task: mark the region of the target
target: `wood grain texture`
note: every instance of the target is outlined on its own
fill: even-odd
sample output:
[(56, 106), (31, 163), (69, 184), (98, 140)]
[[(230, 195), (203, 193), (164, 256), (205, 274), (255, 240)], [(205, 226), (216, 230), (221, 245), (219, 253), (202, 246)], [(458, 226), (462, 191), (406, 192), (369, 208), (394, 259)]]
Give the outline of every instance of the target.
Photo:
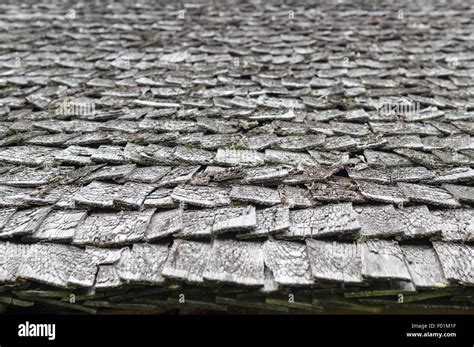
[(117, 267), (113, 265), (99, 265), (98, 270), (95, 281), (94, 288), (99, 289), (110, 289), (119, 287), (123, 284), (121, 279), (118, 274)]
[(31, 246), (27, 244), (19, 244), (7, 242), (0, 242), (0, 283), (13, 282), (17, 279), (18, 275), (18, 270), (20, 266), (23, 262)]
[(214, 240), (211, 251), (210, 256), (203, 275), (205, 279), (213, 281), (251, 286), (260, 286), (264, 284), (264, 264), (262, 244), (257, 242), (242, 242), (230, 240)]
[(118, 274), (121, 279), (126, 282), (150, 284), (158, 284), (164, 282), (164, 278), (162, 276), (162, 270), (168, 255), (168, 245), (140, 244), (133, 244), (132, 250), (126, 250), (123, 252), (117, 267)]
[(315, 279), (339, 282), (350, 284), (355, 284), (362, 283), (363, 279), (361, 274), (362, 264), (361, 245), (358, 243), (346, 243), (306, 239), (306, 243), (311, 270), (312, 275)]
[(212, 228), (212, 232), (214, 235), (228, 232), (237, 231), (241, 232), (254, 229), (257, 224), (256, 215), (256, 211), (254, 206), (244, 206), (246, 207), (223, 208), (215, 209), (215, 215), (213, 224)]
[(2, 208), (4, 209), (0, 209), (0, 231), (2, 230), (4, 226), (6, 226), (9, 221), (16, 211), (16, 208)]
[(400, 215), (392, 205), (379, 205), (375, 206), (367, 206), (354, 208), (358, 214), (357, 218), (361, 226), (360, 232), (363, 237), (377, 237), (384, 238), (398, 236), (403, 234), (405, 226)]
[(245, 166), (249, 167), (263, 165), (264, 163), (264, 155), (256, 151), (250, 150), (223, 149), (219, 148), (215, 158), (215, 162), (225, 166)]
[(272, 205), (280, 204), (281, 200), (280, 195), (277, 190), (265, 187), (245, 185), (240, 186), (233, 186), (229, 196), (233, 200), (252, 203), (271, 206)]
[(433, 242), (433, 245), (441, 263), (446, 279), (453, 282), (471, 286), (474, 285), (474, 250), (473, 246), (465, 244), (450, 243), (444, 242)]
[(4, 227), (0, 232), (0, 237), (7, 238), (20, 235), (29, 235), (35, 232), (39, 227), (48, 214), (51, 210), (51, 207), (43, 207), (39, 208), (21, 210), (17, 211), (13, 216), (11, 216), (7, 223)]
[(121, 186), (119, 190), (114, 194), (113, 201), (114, 206), (125, 209), (132, 209), (136, 210), (140, 209), (146, 198), (155, 188), (153, 186), (146, 184), (132, 182), (128, 182)]
[(409, 200), (404, 194), (401, 189), (396, 186), (390, 185), (382, 185), (372, 182), (360, 181), (356, 181), (362, 195), (370, 200), (386, 203), (400, 204), (407, 203)]
[(283, 203), (286, 204), (290, 208), (305, 208), (312, 207), (314, 203), (308, 190), (300, 188), (287, 185), (280, 185), (278, 188), (279, 193)]
[(409, 239), (428, 237), (432, 237), (441, 233), (441, 229), (437, 223), (435, 217), (432, 216), (430, 212), (426, 206), (411, 206), (397, 209), (397, 213), (399, 214), (402, 225), (404, 230), (403, 237)]
[(470, 186), (460, 185), (446, 184), (442, 186), (445, 189), (455, 197), (458, 201), (463, 202), (474, 203), (474, 187)]
[(115, 184), (105, 183), (97, 181), (94, 181), (89, 184), (76, 193), (74, 197), (75, 204), (79, 206), (90, 207), (111, 208), (114, 206), (113, 202), (116, 195), (122, 187)]
[(338, 236), (349, 235), (360, 229), (360, 225), (357, 219), (357, 215), (353, 209), (351, 203), (344, 203), (340, 204), (332, 204), (314, 208), (290, 211), (290, 229), (280, 235), (285, 238), (305, 238), (309, 237)]
[(82, 250), (78, 248), (65, 245), (51, 244), (33, 244), (30, 248), (18, 270), (18, 275), (23, 278), (28, 279), (58, 287), (67, 287), (71, 285), (90, 287), (94, 284), (95, 276), (97, 269), (93, 258)]
[(426, 185), (405, 183), (398, 183), (398, 185), (403, 192), (411, 201), (424, 203), (446, 207), (460, 207), (460, 203), (446, 190), (441, 188)]
[(433, 248), (424, 246), (411, 246), (407, 245), (401, 247), (406, 260), (406, 263), (413, 282), (417, 289), (420, 288), (441, 288), (447, 286), (448, 282), (445, 278), (438, 256)]
[(382, 240), (363, 242), (362, 249), (362, 269), (361, 273), (364, 278), (375, 279), (386, 279), (411, 281), (411, 277), (405, 263), (405, 259), (397, 242)]
[(175, 240), (170, 251), (162, 272), (163, 276), (183, 280), (190, 283), (201, 283), (204, 281), (203, 274), (210, 255), (212, 245), (210, 243), (184, 240)]
[(472, 242), (474, 239), (474, 209), (458, 209), (454, 210), (434, 210), (430, 212), (441, 231), (441, 236), (444, 241), (465, 242)]
[(237, 235), (238, 238), (245, 239), (249, 238), (262, 237), (279, 233), (283, 232), (289, 229), (290, 225), (290, 215), (289, 210), (287, 207), (280, 205), (275, 206), (263, 209), (257, 211), (256, 216), (256, 224), (253, 229), (245, 233)]
[(77, 226), (83, 222), (87, 216), (87, 212), (79, 210), (67, 211), (56, 210), (50, 212), (35, 232), (30, 236), (35, 239), (50, 241), (70, 241), (73, 239)]
[(189, 210), (184, 212), (182, 218), (182, 231), (176, 234), (177, 237), (182, 238), (189, 238), (210, 237), (212, 233), (215, 216), (215, 213), (213, 209), (206, 209), (202, 210)]
[(145, 240), (149, 241), (169, 236), (178, 232), (182, 230), (182, 218), (183, 210), (180, 208), (176, 209), (160, 212), (154, 213), (147, 227), (145, 235)]
[(172, 199), (176, 200), (176, 201), (202, 207), (206, 207), (210, 208), (215, 207), (230, 205), (229, 191), (228, 189), (209, 186), (200, 186), (180, 185), (173, 190), (171, 194)]
[(311, 276), (310, 266), (306, 249), (306, 245), (298, 243), (286, 241), (269, 240), (265, 242), (263, 247), (265, 263), (272, 272), (276, 283), (282, 285), (309, 285), (313, 283), (313, 280)]
[(111, 246), (113, 245), (130, 244), (142, 240), (144, 236), (149, 223), (155, 210), (150, 209), (141, 211), (123, 211), (120, 213), (96, 213), (89, 215), (83, 223), (79, 225), (73, 239), (73, 244), (84, 245), (99, 245), (103, 246), (107, 245)]
[(147, 196), (144, 202), (144, 208), (172, 208), (177, 206), (177, 203), (171, 197), (172, 189), (160, 188), (151, 193)]

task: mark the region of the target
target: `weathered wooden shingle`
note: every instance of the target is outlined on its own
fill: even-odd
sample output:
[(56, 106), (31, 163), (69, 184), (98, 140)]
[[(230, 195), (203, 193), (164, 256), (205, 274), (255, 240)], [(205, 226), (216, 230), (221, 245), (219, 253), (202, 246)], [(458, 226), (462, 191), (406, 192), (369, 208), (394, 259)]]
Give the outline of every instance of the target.
[(0, 175), (0, 185), (4, 185), (20, 187), (36, 187), (48, 184), (52, 180), (65, 175), (72, 169), (68, 167), (66, 167), (59, 169), (41, 169), (26, 167), (20, 167), (18, 168), (10, 169), (9, 171), (4, 173)]
[(263, 246), (265, 263), (272, 272), (275, 280), (277, 284), (294, 286), (292, 285), (309, 285), (313, 283), (311, 275), (310, 266), (305, 245), (300, 243), (285, 241), (267, 240)]
[(92, 246), (85, 246), (85, 254), (93, 258), (95, 263), (100, 264), (113, 264), (117, 263), (120, 259), (123, 251), (127, 249), (126, 247), (120, 248), (104, 248)]
[(468, 182), (474, 179), (474, 169), (467, 167), (459, 167), (457, 168), (448, 168), (437, 170), (437, 175), (433, 179), (429, 180), (434, 183), (447, 183), (464, 182)]
[(410, 207), (402, 208), (397, 209), (398, 214), (400, 215), (401, 223), (403, 227), (404, 235), (403, 233), (404, 238), (411, 238), (430, 237), (440, 233), (441, 232), (440, 228), (437, 224), (435, 219), (430, 213), (430, 212), (426, 206), (414, 206)]
[(125, 164), (127, 165), (105, 166), (93, 172), (84, 178), (83, 180), (88, 182), (96, 180), (100, 180), (104, 181), (111, 180), (116, 180), (121, 179), (130, 174), (136, 168), (135, 164)]
[(436, 187), (418, 184), (402, 183), (398, 183), (398, 185), (403, 192), (406, 197), (410, 199), (410, 201), (419, 202), (446, 207), (459, 207), (460, 203), (449, 193), (444, 189)]
[(442, 268), (446, 278), (450, 281), (466, 285), (474, 285), (474, 249), (471, 245), (443, 242), (433, 242), (433, 245), (441, 263)]
[(155, 165), (170, 165), (177, 164), (177, 161), (175, 160), (173, 155), (174, 149), (173, 147), (158, 145), (154, 144), (150, 144), (144, 148), (139, 153), (140, 161), (144, 160)]
[(97, 272), (94, 285), (94, 289), (110, 289), (120, 287), (123, 283), (121, 279), (118, 274), (117, 267), (113, 265), (100, 265)]
[(91, 160), (95, 162), (115, 164), (125, 164), (126, 160), (123, 154), (123, 148), (119, 146), (101, 145), (91, 156)]
[(0, 209), (0, 231), (2, 230), (4, 226), (6, 226), (9, 221), (16, 211), (16, 208), (2, 208), (4, 209)]
[(215, 211), (212, 209), (205, 209), (201, 210), (189, 210), (184, 212), (182, 218), (182, 231), (176, 234), (176, 237), (185, 238), (195, 238), (210, 237), (212, 233), (215, 216)]
[(306, 153), (292, 152), (288, 151), (267, 149), (265, 151), (265, 161), (271, 163), (282, 164), (289, 165), (297, 167), (302, 165), (307, 166), (318, 166), (317, 161), (310, 155)]
[(259, 184), (263, 183), (268, 184), (274, 182), (279, 182), (284, 178), (288, 176), (289, 172), (286, 168), (275, 166), (277, 167), (269, 166), (267, 167), (262, 167), (247, 169), (245, 176), (242, 180), (242, 184)]
[(408, 158), (412, 161), (428, 168), (433, 169), (439, 168), (444, 166), (441, 160), (436, 156), (432, 154), (410, 149), (400, 148), (402, 149), (396, 149), (393, 151)]
[(246, 207), (223, 208), (219, 208), (214, 211), (215, 215), (212, 230), (213, 234), (219, 234), (228, 232), (233, 231), (238, 231), (238, 232), (250, 230), (255, 228), (257, 223), (255, 207), (251, 206), (244, 206)]
[(196, 148), (191, 148), (183, 146), (177, 146), (174, 150), (173, 155), (177, 160), (185, 163), (194, 164), (210, 164), (214, 161), (215, 153), (207, 150)]
[(264, 283), (264, 257), (261, 243), (257, 242), (250, 242), (227, 240), (214, 240), (209, 258), (204, 271), (203, 277), (208, 280), (251, 286), (262, 286)]
[(39, 227), (31, 236), (32, 238), (36, 239), (52, 241), (66, 241), (72, 240), (78, 225), (84, 221), (87, 215), (86, 211), (77, 210), (73, 211), (68, 211), (54, 210), (56, 211), (51, 211), (43, 221)]
[(328, 166), (314, 166), (312, 167), (307, 167), (295, 169), (291, 171), (288, 177), (282, 180), (282, 183), (289, 185), (306, 184), (310, 184), (314, 182), (321, 182), (325, 181), (339, 170), (337, 166), (332, 167)]
[(311, 237), (315, 238), (329, 236), (346, 236), (351, 235), (360, 229), (360, 225), (357, 219), (357, 215), (353, 209), (351, 203), (344, 203), (340, 204), (332, 204), (314, 208), (290, 211), (290, 229), (280, 235), (285, 238), (307, 238)]
[(400, 155), (395, 153), (379, 151), (369, 150), (365, 150), (364, 155), (370, 167), (375, 167), (379, 168), (390, 167), (388, 168), (396, 167), (400, 167), (413, 166), (413, 162), (409, 159)]
[(363, 280), (361, 273), (362, 263), (361, 248), (361, 244), (357, 243), (345, 243), (333, 241), (327, 241), (307, 239), (306, 243), (310, 266), (312, 275), (315, 279), (322, 280), (340, 282), (351, 284), (361, 283)]
[[(34, 302), (94, 313), (121, 308), (186, 310), (196, 305), (205, 309), (231, 310), (234, 305), (286, 312), (301, 308), (312, 311), (327, 303), (352, 309), (399, 310), (403, 307), (470, 307), (472, 279), (474, 144), (473, 64), (471, 19), (474, 9), (456, 1), (441, 12), (404, 3), (398, 7), (422, 22), (420, 27), (406, 26), (384, 6), (375, 12), (368, 6), (319, 4), (316, 13), (307, 2), (297, 5), (294, 18), (287, 22), (287, 5), (252, 2), (251, 7), (219, 2), (209, 17), (202, 6), (185, 4), (187, 14), (200, 21), (173, 19), (173, 6), (116, 4), (96, 9), (93, 18), (81, 13), (72, 21), (50, 16), (68, 12), (68, 5), (37, 0), (35, 5), (9, 3), (6, 15), (0, 15), (3, 27), (0, 84), (0, 237), (12, 243), (0, 243), (1, 310), (11, 304), (30, 305)], [(308, 25), (321, 12), (329, 25)], [(393, 295), (406, 293), (403, 304), (389, 305)], [(178, 303), (175, 289), (181, 285), (187, 303)], [(63, 302), (71, 291), (78, 294), (78, 304)], [(251, 11), (250, 26), (240, 19)], [(283, 297), (295, 293), (295, 304)], [(240, 285), (259, 286), (250, 291)], [(67, 289), (52, 291), (51, 285)]]
[(23, 278), (33, 280), (55, 286), (67, 287), (71, 269), (69, 266), (70, 265), (67, 259), (76, 256), (71, 252), (70, 247), (64, 245), (42, 244), (35, 244), (30, 247), (27, 255), (24, 258), (18, 270), (18, 274)]
[(401, 280), (410, 281), (411, 277), (406, 266), (405, 260), (400, 247), (397, 242), (382, 240), (365, 241), (362, 246), (362, 269), (361, 273), (364, 278), (373, 279), (380, 279)]
[(118, 208), (135, 209), (135, 210), (140, 209), (144, 202), (146, 197), (155, 189), (152, 185), (145, 184), (133, 182), (128, 182), (123, 185), (120, 188), (113, 196), (113, 205)]
[(283, 138), (275, 144), (275, 147), (283, 150), (292, 151), (303, 151), (305, 150), (323, 146), (325, 142), (325, 136), (320, 134), (317, 135), (290, 136), (288, 136)]
[(199, 166), (179, 166), (174, 168), (170, 172), (160, 179), (159, 186), (163, 187), (176, 186), (180, 184), (184, 184), (191, 180), (194, 174), (199, 170)]
[(249, 167), (263, 165), (264, 163), (264, 156), (263, 154), (253, 150), (222, 149), (218, 149), (215, 159), (215, 162), (222, 165), (233, 166), (240, 166)]
[(243, 185), (239, 186), (233, 186), (229, 196), (233, 200), (247, 202), (264, 205), (275, 205), (280, 203), (281, 201), (280, 195), (277, 190), (265, 187), (255, 186), (250, 186)]
[(172, 189), (162, 188), (158, 188), (147, 196), (143, 204), (145, 208), (172, 208), (178, 205), (176, 201), (171, 198)]
[(26, 244), (21, 244), (6, 242), (0, 242), (0, 283), (10, 282), (14, 282), (17, 278), (19, 274), (18, 270), (20, 266), (24, 261), (29, 251), (30, 245)]
[(389, 184), (393, 182), (415, 182), (432, 179), (436, 176), (435, 172), (424, 167), (402, 167), (398, 168), (395, 167), (388, 169), (377, 168), (379, 169), (368, 168), (361, 170), (349, 170), (349, 176), (358, 181), (370, 181), (382, 184)]
[(97, 263), (91, 255), (78, 248), (65, 245), (51, 244), (34, 244), (29, 249), (27, 254), (18, 270), (18, 275), (23, 278), (60, 287), (67, 287), (73, 285), (88, 287), (92, 286), (94, 282), (97, 269)]
[(145, 235), (146, 230), (154, 212), (153, 208), (141, 211), (124, 211), (117, 213), (113, 212), (107, 213), (94, 213), (88, 216), (86, 219), (77, 229), (73, 239), (74, 244), (82, 245), (84, 244), (105, 246), (103, 245), (111, 245), (130, 244), (142, 240)]
[(316, 200), (324, 202), (347, 202), (360, 203), (365, 202), (365, 198), (360, 192), (355, 182), (348, 178), (344, 177), (332, 177), (324, 182), (315, 182), (309, 186), (312, 197)]
[(361, 228), (360, 232), (361, 236), (367, 237), (384, 238), (402, 235), (404, 231), (405, 225), (397, 211), (392, 205), (381, 205), (377, 206), (367, 206), (354, 208), (357, 213), (358, 211), (358, 218)]
[(277, 188), (283, 203), (287, 205), (291, 208), (301, 208), (312, 207), (314, 203), (311, 198), (310, 192), (306, 189), (285, 185), (281, 185)]
[(114, 204), (114, 199), (116, 195), (121, 189), (121, 185), (105, 183), (97, 181), (94, 181), (83, 187), (74, 196), (74, 201), (76, 205), (80, 206), (89, 207), (112, 208)]
[(252, 136), (250, 135), (243, 138), (242, 143), (244, 147), (250, 150), (263, 150), (271, 146), (272, 144), (277, 142), (279, 138), (274, 134), (263, 134), (259, 135), (254, 135)]
[(407, 266), (414, 284), (418, 288), (435, 288), (444, 287), (448, 284), (446, 280), (437, 255), (433, 248), (424, 246), (410, 246), (402, 246), (402, 251), (405, 257)]
[(446, 241), (454, 241), (469, 242), (474, 240), (474, 209), (468, 209), (446, 210), (433, 210), (431, 213), (437, 226), (441, 231), (442, 239)]
[(182, 216), (183, 212), (181, 208), (177, 209), (154, 213), (147, 227), (145, 235), (145, 240), (149, 241), (169, 236), (182, 230)]
[(28, 188), (21, 188), (6, 186), (0, 186), (0, 207), (18, 207), (24, 205), (25, 203), (31, 196), (32, 191)]
[(174, 241), (163, 269), (162, 276), (183, 280), (190, 283), (201, 283), (204, 281), (203, 276), (204, 270), (209, 258), (212, 245), (209, 243), (184, 240), (178, 240)]
[(37, 194), (33, 194), (28, 198), (26, 200), (27, 203), (34, 205), (43, 205), (54, 204), (56, 208), (63, 209), (75, 209), (74, 195), (82, 188), (77, 185), (59, 185), (50, 189), (47, 187), (45, 191), (41, 191)]
[(202, 186), (180, 185), (173, 190), (171, 194), (171, 198), (177, 201), (185, 203), (192, 205), (203, 207), (212, 207), (225, 206), (230, 204), (229, 190), (225, 188), (214, 187), (210, 186)]
[(50, 147), (36, 146), (14, 146), (0, 149), (0, 161), (3, 162), (13, 164), (18, 164), (27, 166), (36, 167), (42, 165), (47, 162), (52, 160), (55, 154), (59, 152), (59, 150)]
[(168, 245), (142, 244), (137, 243), (133, 245), (132, 249), (124, 251), (117, 266), (118, 275), (123, 281), (135, 283), (154, 284), (158, 284), (164, 282), (164, 278), (162, 276), (162, 270), (168, 255)]
[(406, 203), (410, 200), (405, 196), (401, 189), (396, 186), (390, 185), (383, 185), (372, 182), (358, 181), (357, 184), (359, 188), (362, 195), (368, 199), (371, 200), (387, 203), (401, 204)]
[(251, 230), (246, 233), (240, 234), (236, 237), (243, 239), (249, 238), (262, 237), (283, 232), (283, 231), (288, 230), (290, 226), (289, 210), (286, 206), (277, 205), (279, 206), (268, 207), (270, 208), (261, 209), (256, 212), (256, 225), (255, 229)]
[(22, 210), (18, 210), (13, 216), (12, 215), (4, 227), (0, 232), (0, 237), (4, 238), (7, 237), (11, 237), (21, 235), (29, 235), (35, 232), (41, 224), (51, 210), (51, 208), (47, 207), (41, 207), (43, 208), (38, 208)]
[(446, 184), (442, 186), (445, 189), (455, 197), (458, 201), (463, 202), (474, 203), (474, 187), (472, 186), (456, 185), (450, 184)]
[(185, 238), (205, 237), (230, 232), (243, 232), (254, 229), (257, 225), (255, 207), (251, 206), (244, 206), (242, 207), (223, 208), (213, 209), (194, 210), (184, 211), (183, 218), (182, 231), (177, 234), (177, 236)]
[(72, 146), (66, 147), (66, 149), (58, 151), (54, 153), (54, 159), (64, 164), (68, 164), (81, 166), (86, 165), (92, 164), (91, 157), (97, 150), (93, 148), (78, 146)]
[(145, 183), (149, 184), (158, 182), (159, 180), (171, 171), (171, 167), (161, 166), (146, 166), (144, 167), (138, 167), (133, 169), (127, 176), (127, 180), (134, 182)]

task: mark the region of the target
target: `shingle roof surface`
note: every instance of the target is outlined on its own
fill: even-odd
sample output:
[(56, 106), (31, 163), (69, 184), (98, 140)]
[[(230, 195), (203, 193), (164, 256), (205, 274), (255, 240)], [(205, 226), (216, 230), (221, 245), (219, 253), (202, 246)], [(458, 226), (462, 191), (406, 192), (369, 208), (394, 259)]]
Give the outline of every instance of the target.
[[(375, 311), (398, 304), (390, 295), (407, 293), (407, 307), (472, 309), (472, 287), (474, 283), (474, 127), (474, 6), (460, 0), (442, 6), (436, 2), (371, 4), (328, 1), (316, 6), (309, 2), (263, 2), (111, 3), (98, 7), (88, 3), (67, 4), (54, 1), (35, 1), (28, 5), (0, 4), (0, 275), (1, 307), (41, 304), (94, 313), (103, 309), (151, 309), (181, 307), (176, 293), (190, 293), (189, 306), (214, 311), (236, 306), (280, 311), (325, 309), (330, 306)], [(82, 298), (77, 306), (59, 300), (72, 291)], [(287, 293), (298, 293), (296, 306), (287, 306)], [(447, 302), (436, 302), (437, 297), (448, 297)]]

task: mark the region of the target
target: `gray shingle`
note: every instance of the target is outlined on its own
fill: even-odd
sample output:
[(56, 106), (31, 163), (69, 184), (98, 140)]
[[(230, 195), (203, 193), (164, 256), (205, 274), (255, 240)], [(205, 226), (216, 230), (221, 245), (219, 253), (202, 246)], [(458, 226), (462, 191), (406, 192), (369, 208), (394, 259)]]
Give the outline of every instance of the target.
[(253, 242), (243, 242), (228, 240), (214, 240), (204, 272), (203, 277), (208, 280), (226, 283), (230, 283), (251, 286), (260, 286), (264, 284), (264, 257), (261, 243)]

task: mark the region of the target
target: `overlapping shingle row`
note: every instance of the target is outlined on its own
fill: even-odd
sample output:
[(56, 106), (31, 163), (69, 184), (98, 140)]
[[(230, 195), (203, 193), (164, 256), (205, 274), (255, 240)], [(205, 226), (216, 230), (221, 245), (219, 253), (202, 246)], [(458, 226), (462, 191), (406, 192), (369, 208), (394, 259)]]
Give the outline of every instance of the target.
[[(308, 239), (305, 244), (280, 240), (270, 240), (263, 242), (227, 240), (216, 240), (212, 243), (177, 239), (169, 249), (168, 244), (135, 244), (130, 248), (115, 249), (77, 248), (73, 246), (46, 243), (26, 245), (10, 243), (1, 243), (3, 257), (8, 260), (1, 265), (2, 282), (7, 281), (26, 279), (66, 288), (83, 287), (110, 288), (119, 287), (126, 283), (158, 284), (165, 282), (165, 278), (193, 283), (216, 282), (248, 286), (260, 286), (265, 291), (273, 287), (271, 282), (284, 286), (311, 286), (325, 281), (359, 285), (368, 280), (398, 280), (410, 282), (418, 289), (445, 287), (451, 284), (473, 285), (472, 263), (468, 260), (474, 253), (473, 246), (434, 241), (433, 248), (424, 246), (400, 246), (396, 241), (376, 240), (354, 243)], [(271, 278), (265, 278), (265, 266), (270, 270)]]
[[(125, 244), (132, 244), (139, 241), (153, 241), (171, 236), (178, 238), (209, 238), (221, 235), (240, 238), (259, 238), (271, 236), (284, 239), (329, 238), (355, 239), (359, 238), (426, 239), (466, 242), (473, 241), (472, 223), (474, 216), (474, 209), (468, 208), (444, 210), (430, 209), (425, 205), (420, 205), (398, 208), (390, 204), (354, 206), (350, 203), (334, 203), (309, 208), (293, 209), (281, 204), (260, 208), (247, 204), (229, 207), (205, 206), (210, 208), (187, 209), (182, 206), (172, 209), (146, 208), (139, 211), (127, 211), (93, 212), (85, 210), (59, 210), (48, 207), (39, 207), (28, 209), (9, 208), (0, 210), (0, 239), (25, 238), (102, 246), (111, 246)], [(207, 201), (213, 201), (214, 197)]]

